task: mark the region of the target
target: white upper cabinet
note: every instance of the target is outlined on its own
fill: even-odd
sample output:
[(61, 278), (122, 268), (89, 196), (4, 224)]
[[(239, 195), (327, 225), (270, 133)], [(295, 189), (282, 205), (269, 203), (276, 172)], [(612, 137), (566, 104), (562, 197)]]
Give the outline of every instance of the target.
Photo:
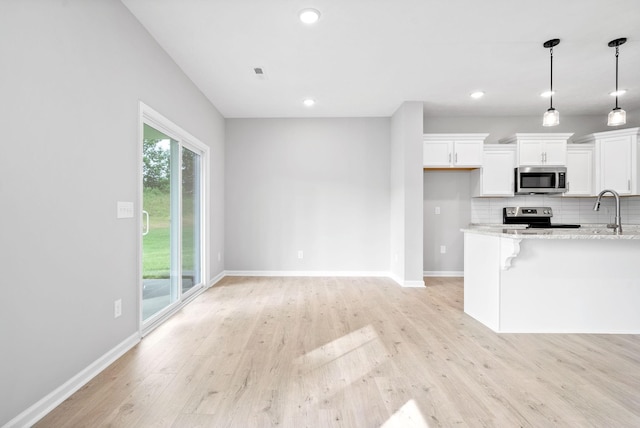
[(493, 144), (484, 145), (483, 164), (482, 168), (471, 172), (471, 191), (473, 197), (508, 196), (514, 196), (514, 178), (515, 158), (516, 152), (515, 147)]
[(619, 194), (632, 195), (632, 173), (633, 165), (631, 153), (633, 150), (633, 145), (629, 138), (625, 137), (619, 137), (615, 138), (608, 138), (602, 139), (598, 149), (599, 161), (598, 188), (598, 192), (605, 189), (609, 189), (616, 190)]
[(517, 166), (565, 166), (567, 153), (567, 140), (574, 134), (570, 133), (519, 133), (509, 137), (498, 141), (503, 144), (516, 144), (517, 150)]
[(423, 166), (426, 168), (477, 168), (482, 166), (483, 152), (483, 148), (484, 142), (488, 134), (482, 133), (475, 133), (471, 134), (424, 134), (423, 139)]
[(615, 190), (621, 195), (639, 195), (640, 186), (638, 170), (640, 150), (638, 146), (639, 142), (640, 128), (629, 128), (619, 130), (596, 133), (584, 136), (574, 142), (579, 143), (595, 143), (595, 194), (605, 189)]
[(564, 193), (564, 196), (590, 196), (594, 195), (594, 145), (590, 144), (569, 144), (567, 147), (567, 192)]

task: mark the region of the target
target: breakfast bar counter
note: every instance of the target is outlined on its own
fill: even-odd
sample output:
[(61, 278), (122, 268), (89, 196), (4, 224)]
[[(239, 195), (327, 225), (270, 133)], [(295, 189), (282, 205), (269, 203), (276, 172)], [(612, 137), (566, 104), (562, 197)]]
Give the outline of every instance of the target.
[(464, 229), (464, 312), (497, 332), (564, 333), (640, 333), (640, 227), (623, 225), (623, 234), (617, 235), (605, 227), (584, 227), (577, 229), (532, 229), (498, 226), (474, 226)]
[(636, 225), (623, 225), (623, 234), (615, 234), (612, 229), (607, 229), (605, 225), (584, 226), (580, 228), (556, 229), (531, 229), (524, 227), (519, 227), (500, 225), (473, 225), (461, 231), (465, 232), (510, 238), (551, 240), (556, 239), (601, 239), (624, 240), (640, 240), (640, 226)]

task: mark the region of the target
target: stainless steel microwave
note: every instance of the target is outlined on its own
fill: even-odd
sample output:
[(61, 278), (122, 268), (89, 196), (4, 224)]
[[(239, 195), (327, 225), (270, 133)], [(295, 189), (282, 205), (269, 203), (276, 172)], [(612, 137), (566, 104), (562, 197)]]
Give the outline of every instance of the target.
[(545, 194), (562, 193), (566, 192), (566, 179), (567, 167), (530, 166), (528, 167), (519, 167), (515, 168), (515, 194)]

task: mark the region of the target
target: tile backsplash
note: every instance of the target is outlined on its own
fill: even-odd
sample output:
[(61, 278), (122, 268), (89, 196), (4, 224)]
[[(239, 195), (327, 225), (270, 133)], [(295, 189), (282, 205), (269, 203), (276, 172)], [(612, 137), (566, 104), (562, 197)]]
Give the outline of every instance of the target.
[[(597, 197), (574, 198), (539, 195), (526, 195), (509, 198), (471, 198), (471, 222), (478, 224), (502, 224), (502, 208), (508, 206), (547, 206), (553, 209), (552, 223), (585, 224), (600, 224), (613, 223), (615, 215), (615, 198), (608, 196), (603, 198), (601, 204), (600, 211), (593, 211), (593, 207)], [(620, 198), (622, 224), (640, 224), (640, 196), (624, 197)]]

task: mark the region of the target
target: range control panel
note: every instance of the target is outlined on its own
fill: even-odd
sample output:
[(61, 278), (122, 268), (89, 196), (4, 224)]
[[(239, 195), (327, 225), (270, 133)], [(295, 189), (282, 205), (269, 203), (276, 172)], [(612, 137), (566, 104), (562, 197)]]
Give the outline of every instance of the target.
[(505, 218), (550, 218), (553, 216), (552, 207), (504, 207), (503, 212)]

